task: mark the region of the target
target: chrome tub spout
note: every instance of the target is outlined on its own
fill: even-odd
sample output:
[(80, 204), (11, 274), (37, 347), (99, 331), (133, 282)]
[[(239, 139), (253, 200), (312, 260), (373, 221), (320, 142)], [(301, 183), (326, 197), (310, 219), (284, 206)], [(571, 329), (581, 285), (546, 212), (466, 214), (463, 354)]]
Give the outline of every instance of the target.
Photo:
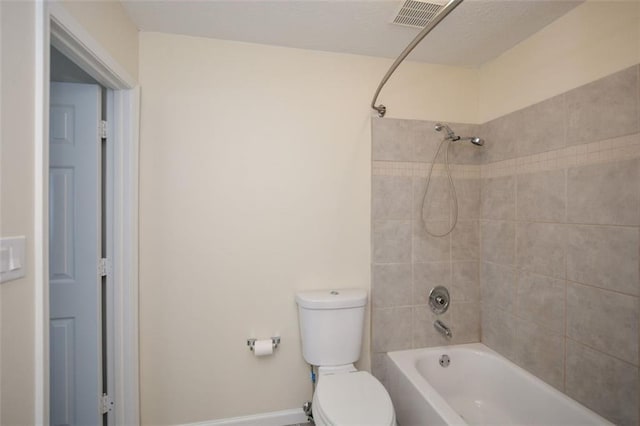
[(449, 327), (445, 325), (442, 321), (438, 320), (437, 319), (434, 323), (434, 328), (440, 333), (449, 339), (453, 338), (452, 337), (452, 333)]

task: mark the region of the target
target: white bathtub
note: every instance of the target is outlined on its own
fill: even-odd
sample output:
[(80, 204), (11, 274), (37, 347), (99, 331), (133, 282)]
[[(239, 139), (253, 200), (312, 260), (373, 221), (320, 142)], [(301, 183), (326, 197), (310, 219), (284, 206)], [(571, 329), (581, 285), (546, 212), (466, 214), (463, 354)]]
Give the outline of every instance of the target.
[[(387, 385), (394, 405), (399, 426), (430, 425), (611, 425), (611, 423), (542, 381), (482, 344), (477, 343), (461, 345), (392, 352), (387, 355)], [(451, 360), (448, 367), (441, 367), (439, 360), (445, 353)]]

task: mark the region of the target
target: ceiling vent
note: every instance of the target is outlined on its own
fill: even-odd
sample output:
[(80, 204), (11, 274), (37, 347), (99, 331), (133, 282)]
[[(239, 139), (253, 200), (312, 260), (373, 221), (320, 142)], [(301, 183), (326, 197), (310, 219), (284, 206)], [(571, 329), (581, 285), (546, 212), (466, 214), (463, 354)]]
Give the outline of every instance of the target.
[(416, 0), (406, 0), (403, 4), (391, 23), (416, 28), (423, 28), (443, 9), (446, 4), (446, 0), (441, 2), (437, 0), (431, 2)]

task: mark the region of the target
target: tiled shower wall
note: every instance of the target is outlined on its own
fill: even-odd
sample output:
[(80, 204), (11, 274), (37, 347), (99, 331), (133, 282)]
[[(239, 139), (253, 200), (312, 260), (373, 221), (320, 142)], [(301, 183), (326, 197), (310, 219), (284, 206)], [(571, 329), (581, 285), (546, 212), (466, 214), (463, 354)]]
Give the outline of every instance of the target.
[[(372, 341), (374, 374), (385, 380), (381, 352), (446, 343), (432, 329), (433, 318), (425, 304), (428, 289), (437, 284), (447, 285), (452, 292), (453, 304), (443, 319), (453, 330), (455, 343), (480, 340), (516, 363), (615, 423), (638, 425), (640, 253), (640, 67), (636, 66), (479, 126), (451, 125), (458, 134), (477, 134), (486, 139), (485, 147), (477, 151), (470, 145), (455, 145), (454, 162), (462, 165), (454, 170), (460, 203), (460, 223), (450, 238), (439, 241), (426, 237), (418, 215), (425, 165), (442, 135), (433, 133), (431, 122), (381, 119), (373, 120), (373, 206)], [(438, 175), (427, 222), (439, 227), (450, 215), (442, 174)]]
[[(481, 150), (470, 144), (452, 146), (450, 153), (459, 204), (459, 217), (457, 226), (451, 234), (442, 238), (431, 237), (426, 233), (425, 224), (431, 232), (443, 233), (452, 219), (449, 191), (442, 164), (443, 152), (436, 163), (424, 212), (422, 206), (429, 163), (442, 140), (442, 135), (434, 130), (435, 122), (391, 119), (373, 119), (372, 241), (372, 366), (374, 374), (380, 377), (384, 376), (384, 353), (389, 351), (438, 345), (449, 343), (433, 329), (434, 316), (427, 305), (428, 291), (438, 284), (449, 288), (453, 303), (448, 312), (442, 316), (443, 321), (453, 329), (453, 343), (477, 342), (480, 338), (479, 259), (480, 175)], [(475, 135), (479, 130), (478, 125), (452, 124), (460, 134)]]
[(639, 66), (634, 67), (484, 124), (481, 131), (486, 140), (486, 162), (482, 165), (481, 237), (482, 341), (555, 387), (617, 424), (638, 425), (638, 330), (640, 283), (639, 279), (640, 169)]

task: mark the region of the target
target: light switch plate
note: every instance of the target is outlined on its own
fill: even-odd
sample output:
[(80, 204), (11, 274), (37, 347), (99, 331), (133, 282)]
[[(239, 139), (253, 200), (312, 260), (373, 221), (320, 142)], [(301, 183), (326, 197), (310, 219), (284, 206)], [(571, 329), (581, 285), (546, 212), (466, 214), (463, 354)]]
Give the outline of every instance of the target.
[(0, 283), (24, 277), (26, 269), (25, 260), (25, 249), (26, 239), (23, 235), (16, 237), (10, 237), (0, 238)]

